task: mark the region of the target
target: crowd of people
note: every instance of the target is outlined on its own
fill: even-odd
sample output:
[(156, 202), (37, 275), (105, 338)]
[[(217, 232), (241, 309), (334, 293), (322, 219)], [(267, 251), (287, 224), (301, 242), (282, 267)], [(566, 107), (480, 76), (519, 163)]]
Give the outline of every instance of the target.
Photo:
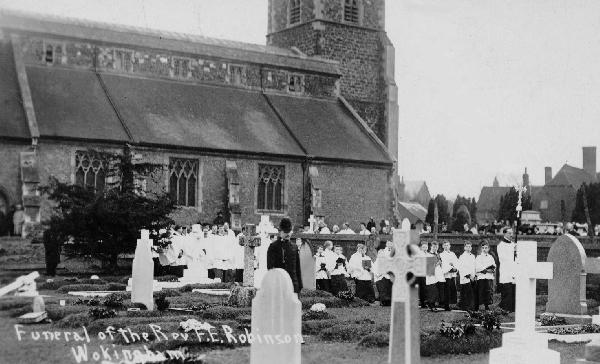
[(312, 227), (310, 226), (301, 227), (297, 228), (297, 232), (308, 234), (336, 234), (349, 235), (356, 234), (360, 235), (383, 234), (391, 234), (391, 226), (389, 220), (381, 220), (378, 225), (373, 217), (370, 217), (369, 221), (365, 223), (360, 221), (357, 231), (353, 230), (348, 222), (344, 222), (340, 224), (333, 224), (330, 229), (328, 225), (323, 219)]

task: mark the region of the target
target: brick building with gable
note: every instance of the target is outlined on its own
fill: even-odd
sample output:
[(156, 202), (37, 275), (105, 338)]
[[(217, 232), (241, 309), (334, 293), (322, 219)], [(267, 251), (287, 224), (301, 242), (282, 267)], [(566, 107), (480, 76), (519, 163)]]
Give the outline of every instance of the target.
[[(270, 0), (268, 46), (79, 20), (5, 11), (0, 13), (0, 160), (0, 211), (18, 203), (25, 206), (26, 233), (49, 214), (49, 205), (36, 189), (52, 175), (62, 181), (102, 189), (107, 179), (107, 162), (96, 158), (90, 150), (120, 152), (127, 144), (135, 161), (161, 163), (164, 171), (136, 178), (141, 190), (169, 192), (177, 202), (176, 222), (187, 224), (212, 221), (219, 209), (229, 215), (235, 229), (247, 222), (258, 222), (260, 215), (269, 214), (274, 222), (286, 215), (296, 224), (304, 224), (311, 213), (336, 223), (347, 221), (354, 225), (370, 216), (391, 219), (395, 200), (393, 184), (397, 154), (397, 108), (393, 69), (393, 51), (383, 27), (384, 1), (286, 1)], [(379, 40), (365, 48), (348, 40), (368, 35)], [(334, 32), (314, 38), (310, 32), (324, 28)], [(302, 25), (290, 24), (296, 15)], [(294, 33), (298, 43), (285, 34)], [(305, 35), (297, 34), (306, 26)]]

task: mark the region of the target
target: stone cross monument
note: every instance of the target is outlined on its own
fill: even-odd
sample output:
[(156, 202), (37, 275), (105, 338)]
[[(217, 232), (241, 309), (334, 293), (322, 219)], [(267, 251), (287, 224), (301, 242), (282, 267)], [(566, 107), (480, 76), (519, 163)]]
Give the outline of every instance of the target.
[(244, 246), (244, 261), (243, 284), (245, 286), (254, 287), (254, 264), (255, 260), (254, 249), (261, 245), (261, 238), (256, 232), (256, 226), (253, 224), (245, 224), (245, 231), (243, 236), (240, 236), (239, 243), (240, 245)]

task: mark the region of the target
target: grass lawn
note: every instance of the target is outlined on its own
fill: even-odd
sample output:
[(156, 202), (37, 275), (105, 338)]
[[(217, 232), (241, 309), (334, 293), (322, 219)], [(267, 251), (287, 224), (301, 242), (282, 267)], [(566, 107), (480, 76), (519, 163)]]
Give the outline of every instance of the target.
[[(92, 341), (86, 344), (90, 353), (89, 363), (101, 363), (90, 356), (95, 351), (101, 352), (100, 345), (105, 346), (115, 362), (114, 349), (122, 356), (122, 350), (133, 350), (142, 348), (139, 344), (124, 345), (124, 340), (100, 340), (97, 334), (108, 326), (131, 328), (134, 332), (149, 331), (148, 323), (156, 323), (167, 333), (180, 333), (179, 322), (191, 318), (206, 321), (218, 327), (226, 324), (240, 332), (249, 325), (250, 310), (223, 306), (223, 298), (193, 293), (184, 289), (168, 291), (171, 307), (184, 308), (193, 305), (205, 304), (218, 306), (203, 309), (194, 313), (145, 311), (137, 313), (128, 313), (124, 309), (131, 305), (128, 293), (122, 292), (124, 307), (119, 308), (117, 317), (94, 320), (88, 316), (89, 306), (76, 301), (80, 298), (59, 293), (61, 285), (74, 284), (89, 285), (87, 277), (65, 279), (56, 278), (52, 285), (48, 285), (40, 293), (51, 296), (45, 299), (47, 310), (55, 322), (43, 324), (23, 326), (22, 330), (28, 332), (20, 342), (15, 332), (16, 316), (30, 311), (31, 298), (0, 297), (0, 363), (54, 363), (58, 364), (77, 363), (72, 352), (72, 347), (83, 344), (61, 340), (32, 340), (30, 331), (76, 331), (83, 334), (81, 325), (85, 325)], [(373, 348), (360, 347), (356, 344), (369, 329), (386, 331), (389, 324), (390, 308), (375, 306), (330, 308), (326, 310), (336, 318), (315, 323), (326, 323), (305, 337), (306, 342), (302, 347), (302, 363), (335, 364), (387, 363), (387, 347)], [(249, 346), (238, 346), (227, 349), (218, 346), (188, 345), (191, 351), (205, 353), (207, 363), (223, 363), (228, 364), (249, 363)], [(471, 364), (488, 363), (487, 353), (468, 355), (450, 355), (422, 358), (422, 363), (467, 363)], [(421, 330), (436, 330), (441, 320), (449, 321), (462, 318), (454, 313), (439, 312), (434, 313), (421, 309)], [(574, 358), (583, 356), (584, 346), (550, 343), (550, 348), (561, 351), (561, 363), (575, 363)], [(329, 324), (356, 328), (356, 335), (353, 331), (326, 341), (322, 334)], [(153, 350), (175, 349), (182, 342), (171, 340), (159, 342), (155, 339), (146, 344)], [(330, 302), (330, 307), (340, 303), (333, 298), (301, 297), (307, 302), (319, 301)], [(102, 277), (103, 284), (120, 283), (123, 277)], [(543, 312), (544, 298), (540, 297), (537, 303), (538, 312)], [(67, 306), (61, 307), (58, 303), (61, 298), (67, 300)], [(515, 316), (504, 317), (504, 321), (512, 321)], [(45, 282), (45, 277), (41, 277), (39, 282)], [(99, 298), (101, 305), (104, 298)]]

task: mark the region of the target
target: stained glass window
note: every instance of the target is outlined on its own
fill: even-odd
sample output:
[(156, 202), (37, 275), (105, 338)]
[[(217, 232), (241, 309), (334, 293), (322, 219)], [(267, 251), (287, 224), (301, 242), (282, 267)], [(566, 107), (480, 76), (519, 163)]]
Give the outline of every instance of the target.
[(259, 174), (257, 200), (257, 209), (259, 210), (279, 212), (283, 211), (283, 196), (285, 177), (285, 171), (284, 166), (264, 165), (260, 164), (259, 167)]
[(92, 153), (77, 150), (75, 158), (75, 184), (84, 187), (100, 191), (104, 190), (106, 179), (106, 162)]
[(196, 193), (198, 186), (198, 160), (190, 159), (185, 159), (173, 158), (170, 160), (169, 171), (169, 193), (172, 199), (176, 201), (177, 205), (182, 206), (188, 206), (192, 207), (197, 205)]

